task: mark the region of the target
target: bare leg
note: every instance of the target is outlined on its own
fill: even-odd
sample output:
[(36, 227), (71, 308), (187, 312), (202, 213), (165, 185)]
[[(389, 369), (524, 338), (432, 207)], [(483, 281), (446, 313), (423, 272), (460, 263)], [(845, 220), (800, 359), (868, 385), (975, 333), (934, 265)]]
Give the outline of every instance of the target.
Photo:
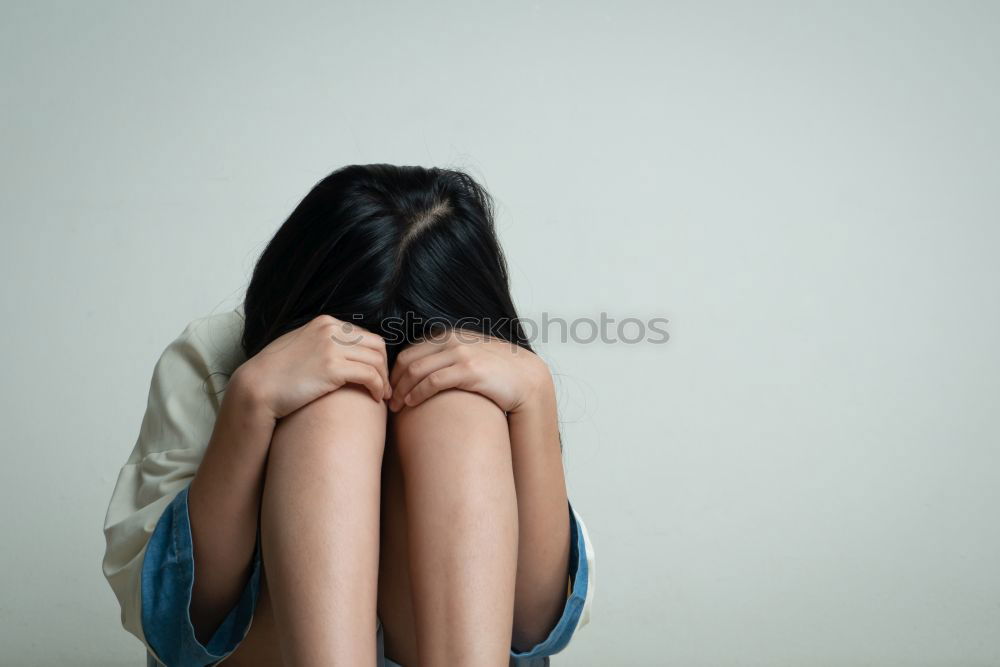
[(307, 405), (280, 421), (272, 438), (261, 508), (261, 539), (269, 592), (285, 666), (344, 665), (351, 667), (374, 664), (376, 655), (376, 604), (379, 537), (380, 472), (385, 438), (386, 404), (374, 401), (367, 391), (347, 385)]
[[(414, 408), (407, 408), (392, 417), (390, 437), (397, 448), (404, 480), (409, 574), (417, 649), (421, 667), (460, 665), (497, 667), (508, 665), (512, 633), (518, 538), (518, 516), (509, 437), (505, 415), (487, 398), (468, 392), (453, 390), (440, 393)], [(404, 636), (405, 628), (397, 632), (388, 625), (396, 620), (390, 613), (382, 616), (387, 635)]]
[(378, 602), (378, 615), (382, 622), (385, 656), (404, 667), (417, 667), (418, 657), (410, 581), (404, 480), (398, 449), (392, 437), (387, 440), (383, 460), (381, 514), (381, 539), (379, 563)]

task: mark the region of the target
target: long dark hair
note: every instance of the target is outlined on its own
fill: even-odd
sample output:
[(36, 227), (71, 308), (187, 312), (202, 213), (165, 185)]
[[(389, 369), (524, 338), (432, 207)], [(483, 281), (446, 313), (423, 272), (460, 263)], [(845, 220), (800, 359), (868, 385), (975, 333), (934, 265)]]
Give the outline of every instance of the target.
[(495, 232), (493, 200), (486, 190), (465, 172), (449, 169), (381, 164), (343, 166), (318, 182), (291, 213), (261, 254), (246, 292), (244, 306), (245, 325), (241, 343), (248, 359), (276, 338), (326, 313), (385, 337), (391, 364), (401, 347), (426, 335), (428, 324), (483, 332), (532, 350), (511, 299), (507, 264)]

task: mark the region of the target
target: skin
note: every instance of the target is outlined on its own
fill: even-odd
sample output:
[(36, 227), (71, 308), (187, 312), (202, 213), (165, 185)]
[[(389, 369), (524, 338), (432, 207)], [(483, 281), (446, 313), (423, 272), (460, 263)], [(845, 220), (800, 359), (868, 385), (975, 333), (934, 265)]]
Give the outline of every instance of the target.
[[(383, 580), (379, 609), (387, 637), (386, 655), (404, 665), (507, 665), (513, 617), (518, 540), (518, 514), (507, 425), (502, 412), (487, 398), (463, 391), (449, 390), (437, 394), (416, 407), (404, 410), (394, 419), (392, 440), (404, 487), (392, 487), (386, 492), (403, 496), (407, 550), (388, 549), (384, 566), (390, 575)], [(411, 592), (392, 578), (391, 573), (408, 571)], [(405, 614), (407, 593), (412, 593), (410, 614)], [(400, 642), (407, 647), (417, 646), (416, 653), (400, 650)]]
[(262, 589), (251, 630), (226, 664), (349, 665), (374, 663), (376, 609), (383, 622), (387, 656), (404, 665), (506, 665), (510, 645), (521, 651), (544, 639), (561, 614), (568, 584), (569, 518), (556, 423), (554, 391), (548, 369), (533, 353), (490, 338), (455, 335), (404, 349), (389, 375), (381, 339), (360, 330), (345, 332), (340, 322), (323, 316), (269, 344), (233, 374), (208, 448), (188, 496), (197, 565), (190, 613), (199, 639), (205, 642), (238, 599), (249, 573), (259, 516), (265, 569)]
[(506, 342), (465, 331), (452, 331), (441, 337), (413, 345), (400, 353), (389, 377), (394, 389), (389, 408), (402, 417), (410, 407), (418, 406), (439, 392), (457, 389), (486, 397), (506, 413), (519, 519), (518, 557), (512, 646), (518, 650), (526, 650), (545, 638), (561, 614), (565, 600), (569, 551), (569, 522), (567, 493), (560, 452), (555, 395), (551, 374), (542, 360), (529, 351)]
[[(342, 324), (331, 317), (321, 315), (302, 327), (279, 337), (232, 374), (204, 457), (189, 488), (189, 509), (196, 574), (192, 590), (190, 613), (197, 638), (204, 644), (236, 603), (250, 573), (269, 451), (278, 420), (351, 382), (367, 388), (375, 402), (392, 394), (387, 382), (384, 343), (376, 336), (357, 330), (346, 336)], [(370, 364), (374, 356), (381, 355), (382, 363)], [(360, 340), (361, 344), (344, 342)]]
[(267, 471), (261, 515), (262, 555), (267, 564), (269, 591), (279, 632), (284, 665), (373, 665), (376, 658), (376, 592), (379, 551), (380, 472), (385, 438), (386, 410), (384, 402), (374, 400), (365, 391), (348, 386), (325, 395), (282, 420), (273, 437)]

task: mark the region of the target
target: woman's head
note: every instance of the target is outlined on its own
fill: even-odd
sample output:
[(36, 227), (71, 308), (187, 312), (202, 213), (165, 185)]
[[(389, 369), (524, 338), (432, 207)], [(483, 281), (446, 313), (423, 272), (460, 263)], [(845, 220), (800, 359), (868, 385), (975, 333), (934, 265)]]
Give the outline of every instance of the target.
[(324, 313), (384, 336), (392, 360), (403, 346), (428, 334), (428, 326), (467, 329), (487, 333), (531, 349), (511, 300), (506, 263), (494, 230), (493, 205), (490, 195), (467, 174), (454, 170), (380, 164), (344, 166), (318, 182), (284, 222), (257, 261), (244, 301), (245, 327), (241, 344), (250, 358), (274, 339)]

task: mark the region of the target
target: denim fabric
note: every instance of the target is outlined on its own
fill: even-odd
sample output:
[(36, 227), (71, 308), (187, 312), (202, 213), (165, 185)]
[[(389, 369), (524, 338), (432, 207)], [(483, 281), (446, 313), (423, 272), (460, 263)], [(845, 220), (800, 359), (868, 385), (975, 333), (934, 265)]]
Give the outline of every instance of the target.
[(147, 642), (161, 662), (170, 667), (201, 667), (218, 661), (233, 651), (248, 632), (260, 590), (261, 566), (259, 532), (255, 549), (252, 572), (238, 601), (206, 644), (202, 644), (196, 639), (189, 611), (194, 578), (194, 561), (187, 500), (189, 487), (185, 487), (168, 505), (158, 521), (147, 546), (143, 564), (141, 582), (142, 626)]
[(574, 516), (571, 503), (568, 503), (570, 526), (570, 550), (569, 563), (572, 591), (564, 607), (562, 615), (547, 638), (527, 651), (521, 652), (511, 651), (511, 657), (528, 664), (530, 659), (552, 655), (564, 649), (574, 633), (580, 618), (588, 592), (588, 564), (582, 532)]
[[(184, 488), (169, 504), (159, 519), (147, 547), (143, 562), (141, 598), (143, 631), (148, 645), (157, 655), (146, 654), (149, 667), (201, 667), (215, 663), (233, 652), (248, 632), (260, 591), (261, 563), (259, 532), (255, 549), (252, 572), (237, 603), (207, 643), (203, 644), (196, 639), (189, 612), (194, 578), (194, 563), (188, 504), (188, 488)], [(588, 564), (583, 534), (569, 504), (568, 509), (570, 524), (570, 563), (571, 591), (561, 617), (547, 638), (526, 652), (510, 651), (510, 667), (542, 667), (549, 664), (549, 657), (565, 648), (575, 631), (588, 594)], [(398, 667), (395, 663), (383, 657), (380, 641), (379, 667)], [(378, 636), (381, 641), (381, 623)]]

